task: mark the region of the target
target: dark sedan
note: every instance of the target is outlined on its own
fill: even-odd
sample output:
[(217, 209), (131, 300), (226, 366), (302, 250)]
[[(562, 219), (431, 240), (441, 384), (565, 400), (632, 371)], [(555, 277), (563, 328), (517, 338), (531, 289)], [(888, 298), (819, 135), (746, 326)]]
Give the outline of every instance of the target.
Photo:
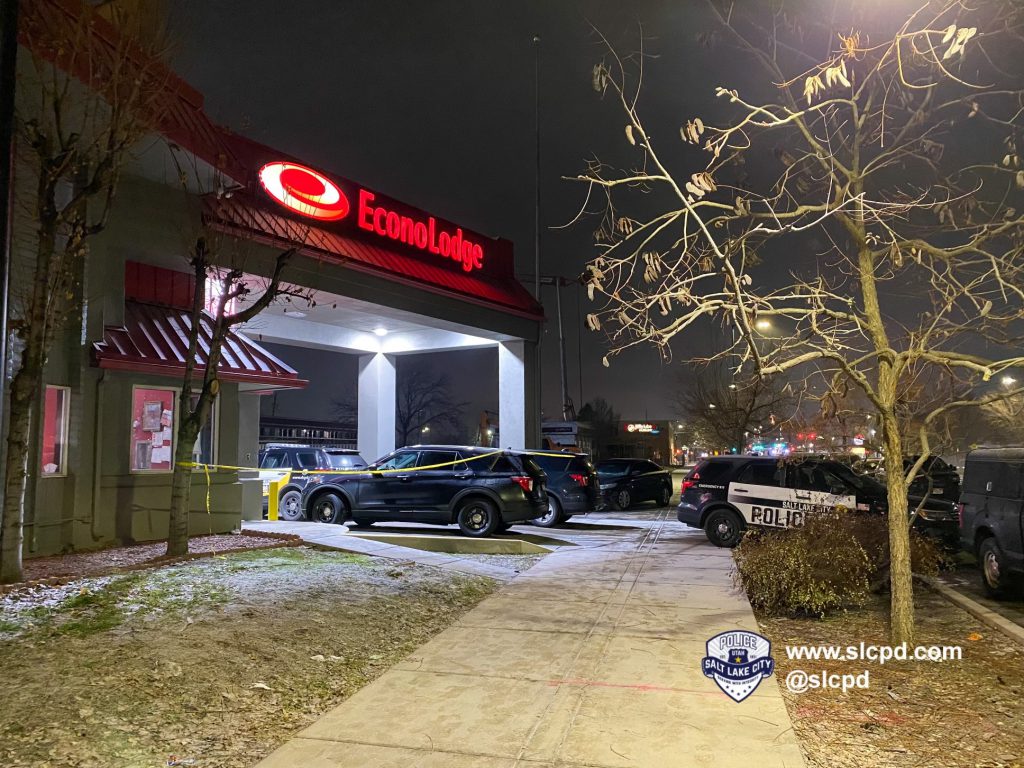
[(625, 510), (640, 502), (653, 501), (659, 506), (668, 506), (672, 496), (672, 477), (670, 472), (651, 461), (638, 459), (610, 459), (599, 462), (596, 467), (602, 497), (605, 503), (621, 510)]
[(455, 446), (413, 446), (398, 450), (359, 473), (315, 476), (303, 491), (303, 507), (309, 520), (327, 523), (339, 523), (350, 517), (355, 525), (362, 527), (385, 521), (417, 522), (442, 525), (457, 524), (464, 536), (483, 537), (506, 530), (511, 524), (527, 522), (543, 515), (548, 507), (545, 473), (528, 454), (475, 447)]

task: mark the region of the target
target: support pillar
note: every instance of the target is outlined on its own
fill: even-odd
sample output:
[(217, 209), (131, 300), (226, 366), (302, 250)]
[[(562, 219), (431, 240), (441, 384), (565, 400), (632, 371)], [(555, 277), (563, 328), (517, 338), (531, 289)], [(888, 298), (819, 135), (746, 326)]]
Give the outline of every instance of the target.
[(395, 450), (396, 372), (394, 356), (378, 353), (359, 356), (358, 389), (358, 446), (360, 454), (368, 462), (373, 462)]
[(540, 447), (539, 420), (535, 381), (537, 344), (521, 341), (500, 342), (498, 346), (499, 388), (499, 447), (518, 449)]

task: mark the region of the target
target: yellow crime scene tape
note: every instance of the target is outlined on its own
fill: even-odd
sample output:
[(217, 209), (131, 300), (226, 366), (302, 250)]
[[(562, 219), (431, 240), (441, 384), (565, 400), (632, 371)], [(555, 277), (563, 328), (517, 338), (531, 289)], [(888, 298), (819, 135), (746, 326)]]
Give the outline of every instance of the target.
[[(464, 464), (504, 453), (501, 449), (482, 454), (427, 466), (393, 469), (375, 470), (368, 468), (349, 470), (334, 469), (330, 470), (290, 470), (288, 474), (299, 474), (303, 476), (327, 474), (331, 475), (404, 474), (432, 470)], [(210, 470), (250, 472), (274, 471), (278, 468), (265, 468), (191, 462), (179, 462), (179, 466), (203, 470), (206, 482), (206, 513), (211, 515), (211, 485)], [(270, 516), (271, 510), (276, 514), (277, 500), (273, 493), (279, 481), (272, 481), (268, 493), (268, 519), (277, 519), (277, 515)], [(531, 455), (556, 458), (565, 458), (575, 455), (567, 453), (552, 453), (525, 451), (519, 451)]]

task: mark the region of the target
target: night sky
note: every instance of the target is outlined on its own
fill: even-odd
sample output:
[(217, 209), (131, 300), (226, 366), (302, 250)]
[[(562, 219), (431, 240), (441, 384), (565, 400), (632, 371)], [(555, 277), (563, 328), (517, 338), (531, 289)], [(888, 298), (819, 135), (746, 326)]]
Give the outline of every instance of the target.
[[(618, 105), (602, 100), (591, 88), (591, 70), (605, 51), (595, 28), (621, 50), (636, 50), (642, 24), (649, 61), (644, 107), (655, 135), (673, 136), (681, 124), (711, 104), (721, 65), (696, 44), (697, 35), (709, 28), (700, 2), (518, 2), (491, 0), (440, 0), (416, 3), (397, 0), (176, 0), (170, 7), (176, 41), (175, 70), (205, 95), (207, 110), (217, 122), (302, 159), (487, 234), (508, 238), (516, 244), (517, 270), (532, 289), (534, 198), (534, 148), (533, 33), (541, 35), (542, 273), (575, 277), (594, 254), (591, 223), (555, 230), (575, 216), (586, 189), (562, 178), (580, 173), (588, 156), (623, 165), (632, 162)], [(602, 368), (603, 341), (581, 327), (586, 295), (571, 287), (563, 293), (567, 328), (570, 393), (577, 405), (600, 395), (628, 418), (664, 418), (671, 415), (669, 392), (677, 372), (664, 368), (652, 348), (617, 357), (611, 369)], [(559, 394), (553, 288), (543, 294), (550, 321), (545, 336), (543, 406), (546, 416), (558, 418)], [(471, 424), (482, 407), (496, 407), (496, 366), (493, 378), (463, 379), (456, 399), (472, 401), (466, 416)], [(467, 358), (455, 357), (437, 362), (457, 369)], [(695, 337), (685, 342), (699, 349), (706, 340)]]

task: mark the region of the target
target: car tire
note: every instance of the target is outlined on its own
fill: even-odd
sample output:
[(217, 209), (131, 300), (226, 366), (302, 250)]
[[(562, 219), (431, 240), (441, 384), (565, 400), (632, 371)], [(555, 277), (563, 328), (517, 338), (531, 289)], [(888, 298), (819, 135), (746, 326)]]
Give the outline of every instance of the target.
[(548, 496), (548, 510), (546, 514), (530, 521), (532, 525), (545, 528), (555, 527), (562, 522), (562, 507), (557, 498), (550, 494)]
[(1009, 589), (1009, 576), (1005, 557), (994, 536), (989, 536), (982, 540), (978, 547), (978, 560), (982, 584), (988, 595), (997, 598), (1002, 598), (1007, 596)]
[(664, 486), (660, 492), (657, 500), (659, 507), (666, 507), (670, 504), (672, 496), (672, 490), (670, 486)]
[(745, 526), (741, 517), (731, 509), (720, 508), (712, 511), (705, 520), (704, 530), (709, 541), (718, 547), (731, 548), (737, 546), (742, 538)]
[(281, 495), (279, 501), (279, 519), (287, 521), (299, 521), (305, 519), (302, 508), (301, 493), (295, 489), (290, 489)]
[(488, 499), (480, 498), (473, 498), (461, 503), (457, 515), (457, 523), (462, 534), (469, 537), (480, 538), (488, 537), (495, 532), (501, 520), (499, 512), (495, 504)]
[(616, 508), (621, 511), (628, 510), (632, 504), (632, 498), (630, 492), (626, 489), (620, 489), (614, 493), (614, 503)]
[(310, 519), (315, 522), (333, 524), (342, 522), (345, 517), (346, 509), (344, 500), (335, 493), (324, 493), (315, 497), (310, 507)]

